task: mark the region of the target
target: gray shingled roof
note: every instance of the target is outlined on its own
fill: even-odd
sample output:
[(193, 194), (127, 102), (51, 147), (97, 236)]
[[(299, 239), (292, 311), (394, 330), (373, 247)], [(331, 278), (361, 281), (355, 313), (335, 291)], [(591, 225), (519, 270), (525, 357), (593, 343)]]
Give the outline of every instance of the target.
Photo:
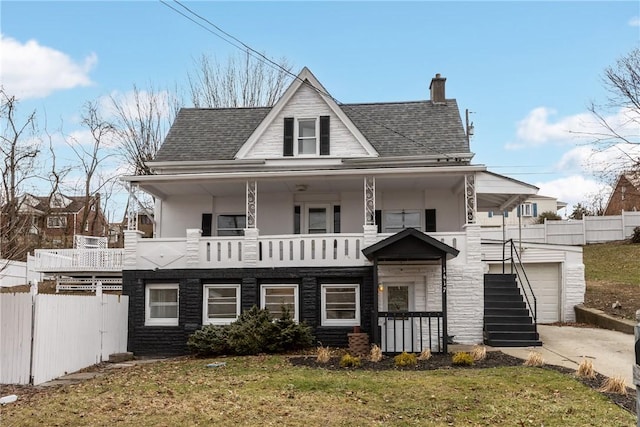
[[(468, 153), (469, 149), (456, 101), (448, 99), (446, 104), (434, 105), (429, 101), (362, 104), (341, 104), (342, 109), (382, 157), (393, 156), (424, 155), (448, 153)], [(159, 162), (170, 161), (231, 160), (244, 143), (269, 112), (270, 108), (204, 109), (182, 108), (154, 160)]]

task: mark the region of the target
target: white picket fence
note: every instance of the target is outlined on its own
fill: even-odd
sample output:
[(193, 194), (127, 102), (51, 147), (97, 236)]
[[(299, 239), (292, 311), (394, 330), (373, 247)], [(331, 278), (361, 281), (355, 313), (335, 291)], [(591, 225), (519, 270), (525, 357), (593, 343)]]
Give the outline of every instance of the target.
[[(506, 226), (504, 232), (506, 239), (522, 240), (527, 242), (569, 245), (580, 245), (628, 239), (633, 233), (634, 227), (640, 227), (640, 212), (623, 212), (623, 215), (611, 216), (588, 216), (581, 220), (547, 220), (544, 224), (528, 225), (520, 227), (516, 226)], [(503, 228), (482, 228), (482, 238), (490, 240), (503, 240)]]
[(13, 294), (0, 294), (0, 383), (9, 384), (27, 384), (31, 382), (36, 385), (106, 360), (110, 354), (127, 351), (128, 296), (102, 294), (101, 290), (94, 295), (84, 296), (19, 293)]

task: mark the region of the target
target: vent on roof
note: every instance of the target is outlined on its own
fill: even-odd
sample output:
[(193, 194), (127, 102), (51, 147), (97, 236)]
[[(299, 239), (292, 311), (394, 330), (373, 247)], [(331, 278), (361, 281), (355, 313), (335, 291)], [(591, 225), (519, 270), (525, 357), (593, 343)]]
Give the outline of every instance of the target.
[(430, 99), (433, 104), (444, 104), (446, 99), (445, 96), (445, 86), (446, 78), (444, 78), (438, 73), (433, 79), (432, 77), (431, 83), (429, 87), (430, 91)]

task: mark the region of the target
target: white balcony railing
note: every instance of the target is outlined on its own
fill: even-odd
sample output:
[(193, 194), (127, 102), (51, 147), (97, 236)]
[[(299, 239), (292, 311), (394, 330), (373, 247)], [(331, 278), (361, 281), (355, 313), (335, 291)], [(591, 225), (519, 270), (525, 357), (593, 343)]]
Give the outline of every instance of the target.
[(324, 234), (322, 235), (299, 235), (267, 236), (258, 238), (258, 266), (265, 267), (308, 266), (355, 266), (366, 265), (368, 262), (362, 253), (364, 239), (362, 234)]
[(34, 270), (40, 272), (116, 272), (122, 270), (124, 263), (124, 249), (36, 249), (34, 253)]

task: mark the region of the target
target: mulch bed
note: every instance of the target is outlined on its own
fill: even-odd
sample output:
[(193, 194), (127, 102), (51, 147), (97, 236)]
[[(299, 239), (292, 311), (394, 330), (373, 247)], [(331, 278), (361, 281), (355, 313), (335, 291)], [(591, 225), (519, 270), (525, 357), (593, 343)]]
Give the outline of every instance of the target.
[[(316, 361), (316, 356), (289, 356), (289, 362), (294, 366), (303, 366), (331, 370), (369, 370), (373, 371), (390, 370), (418, 371), (440, 369), (483, 369), (487, 368), (523, 366), (523, 360), (498, 351), (489, 351), (484, 360), (475, 362), (473, 366), (453, 366), (451, 355), (433, 354), (431, 358), (427, 360), (418, 361), (416, 366), (399, 368), (394, 365), (393, 357), (386, 356), (379, 362), (371, 362), (365, 358), (361, 358), (361, 366), (357, 368), (346, 368), (340, 367), (340, 357), (333, 357), (325, 365)], [(551, 369), (566, 375), (570, 375), (586, 385), (606, 396), (616, 404), (631, 413), (636, 415), (636, 390), (627, 387), (627, 395), (599, 392), (600, 388), (607, 377), (598, 373), (593, 379), (577, 377), (574, 369), (552, 365), (545, 365), (540, 369)]]

